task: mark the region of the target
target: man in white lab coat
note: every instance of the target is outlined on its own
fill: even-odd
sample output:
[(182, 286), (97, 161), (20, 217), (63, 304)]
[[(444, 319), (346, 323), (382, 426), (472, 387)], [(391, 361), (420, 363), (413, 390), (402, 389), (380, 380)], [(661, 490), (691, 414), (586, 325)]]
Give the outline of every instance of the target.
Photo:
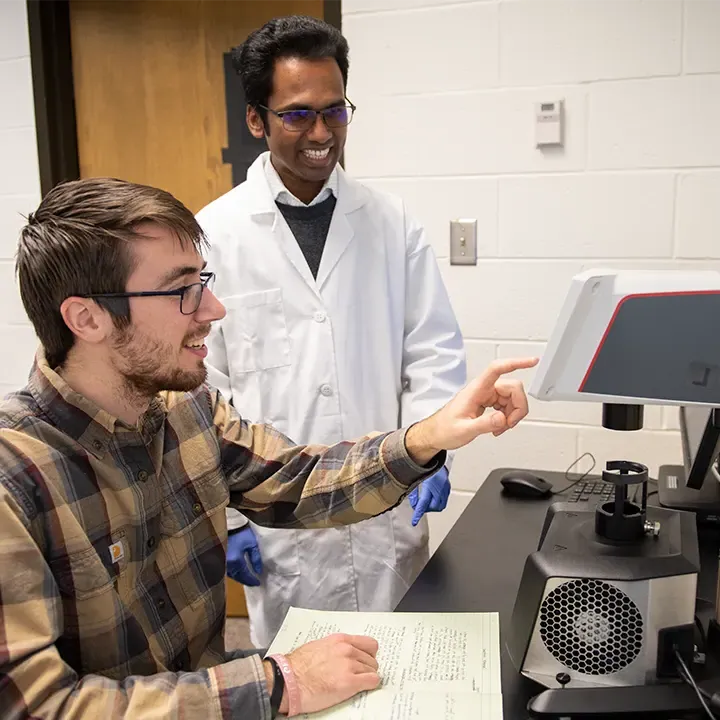
[[(247, 419), (270, 423), (297, 442), (331, 443), (375, 429), (388, 430), (416, 422), (444, 405), (466, 381), (464, 344), (436, 263), (421, 226), (408, 215), (401, 200), (364, 187), (338, 167), (354, 107), (346, 97), (349, 47), (337, 29), (312, 18), (293, 17), (274, 20), (252, 34), (233, 56), (246, 93), (248, 126), (254, 137), (265, 138), (269, 149), (250, 167), (246, 181), (202, 210), (197, 217), (211, 244), (209, 268), (217, 274), (215, 292), (227, 308), (227, 317), (216, 326), (208, 342), (209, 378)], [(319, 609), (374, 611), (393, 610), (428, 559), (428, 527), (424, 512), (443, 510), (451, 488), (445, 467), (395, 510), (357, 525), (320, 530), (280, 530), (257, 527), (235, 512), (229, 519), (228, 573), (248, 586), (246, 593), (253, 644), (267, 648), (291, 605)]]

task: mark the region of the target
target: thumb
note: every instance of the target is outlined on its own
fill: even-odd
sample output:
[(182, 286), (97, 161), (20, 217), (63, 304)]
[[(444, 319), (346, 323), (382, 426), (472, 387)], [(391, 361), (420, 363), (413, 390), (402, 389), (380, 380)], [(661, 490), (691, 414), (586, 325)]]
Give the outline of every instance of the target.
[(508, 428), (507, 418), (502, 412), (497, 411), (490, 413), (485, 413), (474, 421), (472, 426), (476, 436), (483, 434), (502, 432)]
[(254, 570), (257, 575), (261, 575), (263, 571), (263, 565), (261, 556), (258, 545), (253, 545), (249, 551), (251, 563)]
[(373, 671), (369, 672), (364, 672), (352, 676), (352, 682), (355, 684), (356, 688), (355, 692), (369, 691), (377, 688), (380, 684), (380, 678), (377, 671)]
[(429, 507), (432, 497), (431, 492), (422, 485), (420, 489), (419, 494), (419, 500), (412, 518), (412, 525), (416, 526)]
[(418, 487), (416, 486), (410, 493), (408, 497), (409, 502), (411, 506), (414, 510), (418, 501)]

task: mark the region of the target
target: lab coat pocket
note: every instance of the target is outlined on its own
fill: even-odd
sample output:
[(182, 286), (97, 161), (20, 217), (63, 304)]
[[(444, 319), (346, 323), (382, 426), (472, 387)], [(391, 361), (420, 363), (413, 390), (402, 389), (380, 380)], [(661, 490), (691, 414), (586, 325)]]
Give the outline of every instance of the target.
[(268, 290), (222, 298), (228, 314), (222, 322), (222, 330), (228, 352), (228, 362), (231, 373), (241, 373), (257, 371), (290, 365), (290, 343), (283, 303), (282, 291), (279, 287)]
[(311, 531), (280, 528), (270, 528), (257, 525), (253, 523), (252, 527), (256, 535), (264, 567), (268, 576), (276, 575), (283, 576), (296, 576), (300, 574), (300, 564), (297, 533), (302, 532), (311, 532)]

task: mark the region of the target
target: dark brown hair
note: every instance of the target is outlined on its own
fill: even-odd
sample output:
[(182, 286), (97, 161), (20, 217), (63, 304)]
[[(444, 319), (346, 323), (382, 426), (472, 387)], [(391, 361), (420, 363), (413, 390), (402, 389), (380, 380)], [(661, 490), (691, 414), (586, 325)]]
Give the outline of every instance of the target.
[[(22, 302), (43, 347), (50, 367), (62, 365), (74, 343), (74, 336), (63, 320), (60, 309), (62, 303), (67, 297), (98, 293), (123, 293), (133, 268), (133, 256), (130, 243), (137, 235), (137, 226), (145, 222), (154, 222), (172, 231), (183, 246), (191, 242), (199, 252), (206, 244), (205, 235), (190, 211), (169, 193), (152, 187), (110, 178), (91, 178), (58, 184), (43, 199), (36, 212), (29, 215), (27, 225), (21, 229), (16, 266)], [(127, 327), (131, 321), (127, 300), (112, 303), (98, 300), (112, 315), (117, 327)]]

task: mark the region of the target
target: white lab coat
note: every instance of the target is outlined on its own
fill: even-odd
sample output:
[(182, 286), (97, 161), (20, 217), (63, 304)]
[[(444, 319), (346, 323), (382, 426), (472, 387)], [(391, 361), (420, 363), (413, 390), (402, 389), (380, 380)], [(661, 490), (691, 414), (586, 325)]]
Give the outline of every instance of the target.
[[(466, 381), (464, 344), (431, 248), (426, 242), (423, 229), (406, 214), (402, 200), (362, 186), (339, 169), (337, 201), (316, 280), (274, 200), (263, 168), (270, 155), (265, 153), (250, 167), (246, 181), (203, 209), (197, 216), (211, 243), (208, 268), (216, 273), (215, 292), (228, 311), (208, 340), (209, 381), (229, 397), (243, 418), (271, 424), (298, 443), (332, 443), (374, 430), (384, 431), (411, 424), (431, 414), (449, 400)], [(411, 525), (412, 510), (406, 498), (392, 511), (353, 526), (320, 530), (272, 530), (254, 525), (265, 569), (262, 586), (245, 588), (253, 644), (268, 647), (290, 606), (334, 610), (387, 611), (394, 608), (428, 559), (428, 530), (426, 518), (414, 529)]]

